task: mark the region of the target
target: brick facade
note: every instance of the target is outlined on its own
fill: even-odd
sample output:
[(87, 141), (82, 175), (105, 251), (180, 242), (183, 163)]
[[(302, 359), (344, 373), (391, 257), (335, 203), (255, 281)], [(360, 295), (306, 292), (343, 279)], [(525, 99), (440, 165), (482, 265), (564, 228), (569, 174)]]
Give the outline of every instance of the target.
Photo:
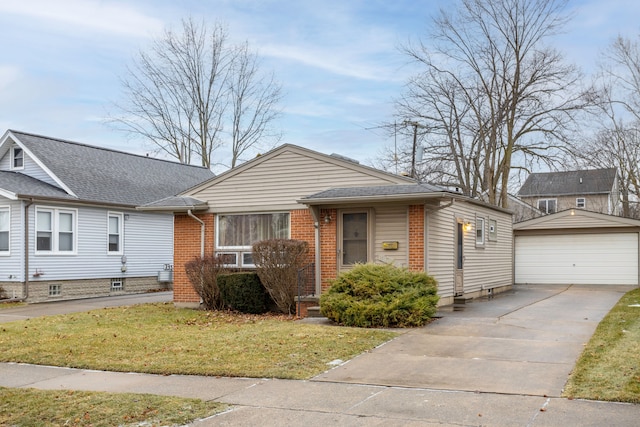
[(290, 211), (290, 225), (291, 229), (290, 231), (291, 239), (307, 241), (309, 245), (309, 252), (308, 263), (312, 263), (315, 262), (315, 228), (313, 219), (309, 209), (302, 209), (298, 210), (294, 210)]
[[(200, 257), (201, 249), (201, 224), (194, 219), (184, 214), (175, 214), (174, 220), (174, 303), (178, 305), (199, 305), (200, 298), (187, 277), (184, 266), (188, 262), (196, 257)], [(213, 254), (215, 230), (215, 216), (212, 214), (198, 214), (197, 217), (205, 222), (205, 257)]]
[(411, 205), (409, 208), (409, 269), (412, 271), (424, 271), (425, 263), (425, 220), (424, 205)]

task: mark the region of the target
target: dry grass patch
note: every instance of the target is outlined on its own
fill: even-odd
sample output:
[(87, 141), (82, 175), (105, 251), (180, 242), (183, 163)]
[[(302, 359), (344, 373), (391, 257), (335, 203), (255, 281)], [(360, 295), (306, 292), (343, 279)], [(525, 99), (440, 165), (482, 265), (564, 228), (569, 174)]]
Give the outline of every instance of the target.
[(600, 323), (588, 344), (585, 348), (574, 369), (565, 388), (563, 396), (588, 399), (640, 403), (640, 289), (636, 289), (623, 296), (617, 304)]
[(394, 337), (394, 332), (319, 325), (303, 324), (281, 316), (241, 315), (224, 312), (209, 312), (175, 308), (172, 303), (101, 309), (83, 313), (37, 318), (0, 325), (0, 361), (29, 363), (89, 369), (162, 374), (191, 374), (217, 376), (268, 377), (295, 379), (306, 379), (325, 371), (328, 363), (336, 359), (349, 359)]
[(183, 425), (196, 419), (208, 417), (226, 409), (227, 405), (202, 400), (127, 393), (119, 394), (92, 392), (83, 392), (64, 390), (9, 389), (0, 387), (0, 425), (7, 426), (97, 426)]

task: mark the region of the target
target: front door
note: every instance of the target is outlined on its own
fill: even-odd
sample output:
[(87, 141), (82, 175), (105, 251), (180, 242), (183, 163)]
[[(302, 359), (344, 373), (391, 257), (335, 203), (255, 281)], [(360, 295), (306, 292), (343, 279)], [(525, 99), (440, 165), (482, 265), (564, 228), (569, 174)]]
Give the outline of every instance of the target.
[(358, 263), (364, 263), (368, 262), (369, 235), (369, 223), (368, 212), (364, 211), (351, 211), (347, 212), (340, 212), (340, 235), (339, 242), (341, 246), (338, 249), (339, 262), (340, 268), (350, 267)]
[(463, 273), (464, 261), (464, 225), (462, 221), (456, 221), (455, 242), (456, 249), (455, 252), (455, 270), (454, 274), (455, 278), (454, 291), (455, 296), (463, 295), (464, 291)]

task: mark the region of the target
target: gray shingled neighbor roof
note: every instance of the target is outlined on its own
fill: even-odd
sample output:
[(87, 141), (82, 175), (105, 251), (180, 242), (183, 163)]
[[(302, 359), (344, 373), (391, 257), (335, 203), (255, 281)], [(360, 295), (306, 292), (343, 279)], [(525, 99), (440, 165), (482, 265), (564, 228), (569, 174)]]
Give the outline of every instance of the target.
[(422, 184), (407, 184), (376, 186), (353, 187), (333, 188), (301, 198), (301, 202), (312, 202), (318, 200), (327, 200), (354, 198), (365, 198), (389, 196), (404, 196), (421, 195), (433, 193), (438, 193), (449, 192), (447, 189), (433, 185), (424, 183)]
[(0, 187), (3, 189), (19, 195), (28, 195), (36, 197), (56, 198), (74, 200), (76, 199), (59, 188), (39, 180), (23, 174), (11, 171), (0, 171)]
[(551, 196), (574, 195), (597, 194), (605, 194), (611, 192), (617, 175), (617, 169), (613, 168), (608, 169), (586, 170), (565, 172), (535, 173), (530, 174), (518, 193), (519, 197), (538, 196)]
[(209, 169), (189, 165), (92, 146), (70, 141), (47, 137), (11, 130), (10, 132), (54, 174), (83, 201), (134, 206), (141, 205), (175, 195), (213, 177), (213, 173)]

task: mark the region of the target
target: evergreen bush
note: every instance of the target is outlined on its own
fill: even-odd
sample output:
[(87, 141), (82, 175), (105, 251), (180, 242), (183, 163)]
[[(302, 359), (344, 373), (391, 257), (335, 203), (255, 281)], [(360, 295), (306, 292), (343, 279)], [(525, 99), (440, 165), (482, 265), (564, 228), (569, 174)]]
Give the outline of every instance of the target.
[(265, 313), (268, 309), (269, 301), (269, 296), (266, 290), (262, 284), (256, 272), (240, 272), (238, 273), (224, 274), (219, 276), (217, 281), (223, 303), (227, 308), (244, 313), (257, 314)]
[(321, 313), (328, 318), (342, 325), (360, 327), (411, 327), (424, 325), (435, 315), (438, 300), (436, 279), (423, 272), (414, 272), (388, 264), (359, 264), (351, 270), (343, 273), (331, 282), (331, 286), (320, 298)]

